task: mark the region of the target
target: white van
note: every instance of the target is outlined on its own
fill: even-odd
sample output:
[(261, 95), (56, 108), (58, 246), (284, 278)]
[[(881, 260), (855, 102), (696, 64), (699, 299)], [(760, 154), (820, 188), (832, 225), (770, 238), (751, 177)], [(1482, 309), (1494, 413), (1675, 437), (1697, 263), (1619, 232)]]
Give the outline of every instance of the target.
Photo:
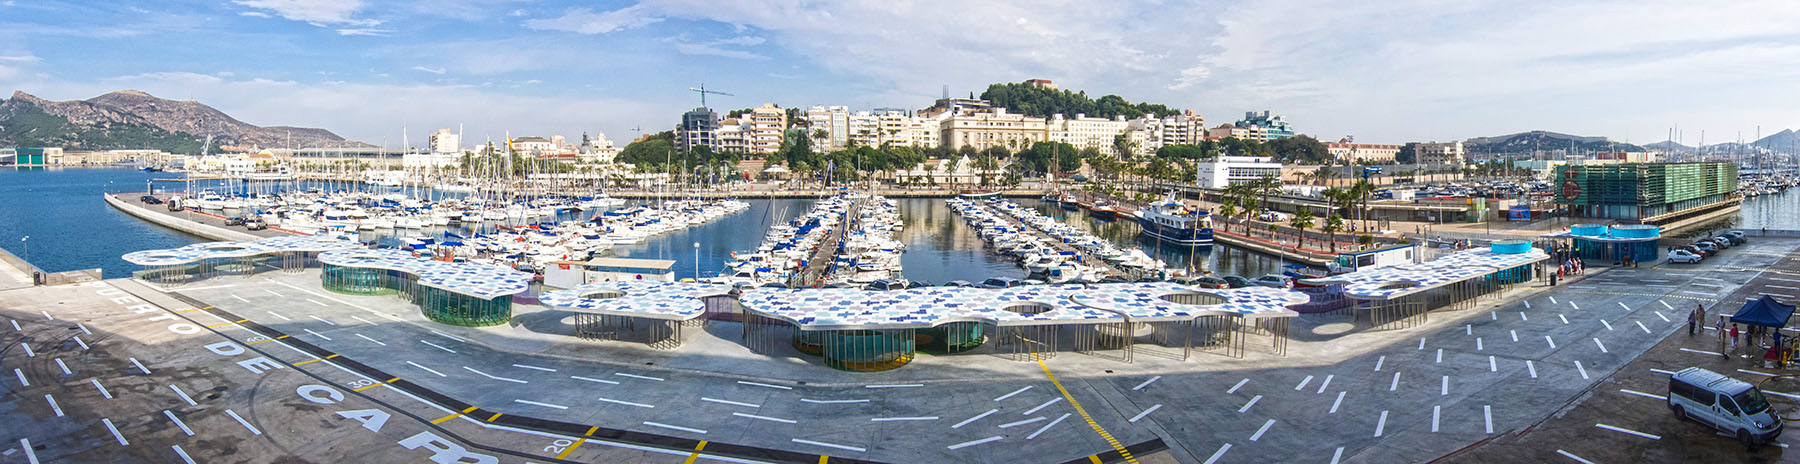
[(1751, 384), (1711, 371), (1691, 366), (1676, 373), (1669, 378), (1668, 406), (1680, 418), (1693, 419), (1735, 436), (1748, 448), (1771, 442), (1783, 432), (1783, 422), (1774, 412), (1761, 392)]

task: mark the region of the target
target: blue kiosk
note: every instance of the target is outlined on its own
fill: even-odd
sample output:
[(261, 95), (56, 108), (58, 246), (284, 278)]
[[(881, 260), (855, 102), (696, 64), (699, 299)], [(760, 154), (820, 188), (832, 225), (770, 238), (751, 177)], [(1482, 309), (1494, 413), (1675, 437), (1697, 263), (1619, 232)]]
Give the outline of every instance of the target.
[(1660, 238), (1660, 227), (1655, 225), (1631, 224), (1610, 226), (1598, 224), (1579, 224), (1570, 227), (1568, 231), (1545, 235), (1546, 238), (1571, 239), (1575, 255), (1587, 261), (1598, 262), (1619, 261), (1628, 256), (1638, 262), (1654, 262), (1662, 258), (1657, 243)]

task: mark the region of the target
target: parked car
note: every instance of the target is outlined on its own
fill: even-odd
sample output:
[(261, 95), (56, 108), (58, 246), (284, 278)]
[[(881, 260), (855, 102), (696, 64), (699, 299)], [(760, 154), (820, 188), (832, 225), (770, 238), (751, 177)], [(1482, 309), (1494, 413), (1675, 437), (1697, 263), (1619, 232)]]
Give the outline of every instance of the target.
[(161, 204), (164, 202), (162, 200), (152, 195), (144, 195), (140, 197), (140, 201), (145, 204)]
[(1734, 244), (1740, 244), (1747, 243), (1747, 235), (1741, 231), (1729, 231), (1722, 235), (1729, 238), (1735, 242)]
[(1685, 250), (1679, 249), (1671, 249), (1667, 256), (1668, 262), (1675, 263), (1698, 263), (1702, 261), (1703, 257)]
[(1727, 249), (1731, 247), (1731, 240), (1720, 237), (1708, 237), (1701, 240), (1709, 241), (1717, 245), (1722, 249)]
[(1694, 247), (1706, 252), (1710, 255), (1716, 254), (1722, 250), (1716, 243), (1704, 240), (1698, 240), (1693, 243)]
[(982, 288), (995, 289), (1010, 288), (1025, 285), (1025, 281), (1015, 278), (989, 278), (978, 286)]
[(1197, 288), (1212, 289), (1226, 289), (1231, 288), (1231, 284), (1221, 277), (1209, 276), (1204, 276), (1190, 279), (1186, 284)]
[(1294, 284), (1293, 278), (1277, 274), (1268, 274), (1251, 281), (1252, 284), (1260, 286), (1275, 288), (1281, 288), (1285, 289), (1292, 288)]
[(225, 226), (237, 226), (244, 225), (246, 219), (242, 216), (232, 216), (224, 219)]
[(263, 230), (268, 228), (266, 221), (260, 218), (249, 218), (244, 221), (243, 225), (248, 230)]
[(863, 289), (868, 290), (885, 291), (890, 290), (899, 290), (907, 288), (907, 282), (899, 280), (876, 280), (867, 284)]
[(942, 286), (949, 287), (974, 287), (977, 285), (969, 281), (961, 280), (952, 280), (944, 283)]
[(1667, 403), (1672, 412), (1680, 419), (1691, 419), (1719, 430), (1730, 436), (1734, 436), (1747, 448), (1771, 442), (1782, 433), (1784, 427), (1782, 419), (1774, 413), (1767, 400), (1757, 387), (1741, 380), (1696, 367), (1689, 367), (1670, 376)]
[(1224, 275), (1224, 276), (1219, 277), (1227, 282), (1230, 288), (1242, 288), (1254, 285), (1251, 280), (1241, 276), (1233, 275)]
[(1702, 257), (1707, 257), (1712, 255), (1708, 252), (1692, 245), (1676, 245), (1669, 248), (1672, 250), (1684, 250)]
[(1292, 217), (1287, 214), (1276, 211), (1268, 210), (1264, 210), (1257, 215), (1257, 220), (1268, 222), (1284, 222), (1290, 220)]

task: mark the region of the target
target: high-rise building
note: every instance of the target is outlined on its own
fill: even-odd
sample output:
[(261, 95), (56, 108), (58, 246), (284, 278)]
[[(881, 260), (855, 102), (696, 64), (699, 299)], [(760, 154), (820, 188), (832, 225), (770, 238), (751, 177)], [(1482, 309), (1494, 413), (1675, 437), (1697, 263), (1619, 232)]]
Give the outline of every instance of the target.
[(461, 151), (460, 146), (460, 136), (446, 128), (447, 129), (440, 129), (429, 136), (429, 146), (431, 151), (435, 153), (456, 153)]
[(1246, 112), (1243, 120), (1237, 121), (1234, 125), (1247, 131), (1246, 138), (1261, 141), (1265, 141), (1283, 138), (1293, 137), (1295, 134), (1290, 125), (1282, 116), (1274, 114), (1268, 110), (1258, 112)]
[(581, 152), (588, 161), (605, 164), (613, 162), (616, 156), (621, 150), (602, 133), (596, 133), (589, 141), (586, 147), (582, 148)]
[(750, 110), (745, 117), (747, 119), (743, 126), (746, 142), (746, 153), (761, 154), (773, 154), (779, 150), (783, 140), (783, 132), (786, 128), (787, 122), (787, 115), (785, 111), (771, 103), (766, 103)]
[[(807, 110), (805, 116), (809, 126), (809, 132), (808, 136), (813, 138), (812, 145), (815, 151), (829, 151), (847, 147), (849, 139), (849, 119), (850, 113), (847, 107), (841, 106), (813, 106)], [(822, 130), (824, 137), (816, 137)]]
[(714, 151), (718, 151), (718, 143), (715, 136), (719, 125), (719, 119), (716, 113), (708, 108), (700, 107), (683, 114), (681, 122), (676, 131), (676, 147), (684, 153), (697, 146), (704, 146)]

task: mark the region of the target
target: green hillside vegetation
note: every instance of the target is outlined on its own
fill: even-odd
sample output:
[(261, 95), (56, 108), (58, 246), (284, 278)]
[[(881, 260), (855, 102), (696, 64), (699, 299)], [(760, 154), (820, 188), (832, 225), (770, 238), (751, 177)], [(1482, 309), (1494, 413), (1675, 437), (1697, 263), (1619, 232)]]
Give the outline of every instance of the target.
[(205, 141), (188, 133), (166, 131), (150, 126), (134, 124), (112, 124), (88, 127), (72, 124), (65, 118), (49, 114), (36, 107), (16, 107), (11, 116), (0, 122), (0, 146), (21, 147), (61, 147), (72, 150), (153, 149), (171, 153), (196, 154), (200, 152)]
[(1148, 103), (1132, 103), (1117, 95), (1105, 95), (1096, 100), (1090, 98), (1083, 92), (1049, 89), (1026, 83), (991, 84), (979, 97), (991, 101), (995, 106), (1004, 107), (1013, 112), (1036, 117), (1046, 117), (1059, 113), (1071, 118), (1078, 114), (1084, 114), (1090, 117), (1111, 118), (1122, 115), (1129, 119), (1149, 114), (1162, 118), (1179, 112), (1165, 105)]

